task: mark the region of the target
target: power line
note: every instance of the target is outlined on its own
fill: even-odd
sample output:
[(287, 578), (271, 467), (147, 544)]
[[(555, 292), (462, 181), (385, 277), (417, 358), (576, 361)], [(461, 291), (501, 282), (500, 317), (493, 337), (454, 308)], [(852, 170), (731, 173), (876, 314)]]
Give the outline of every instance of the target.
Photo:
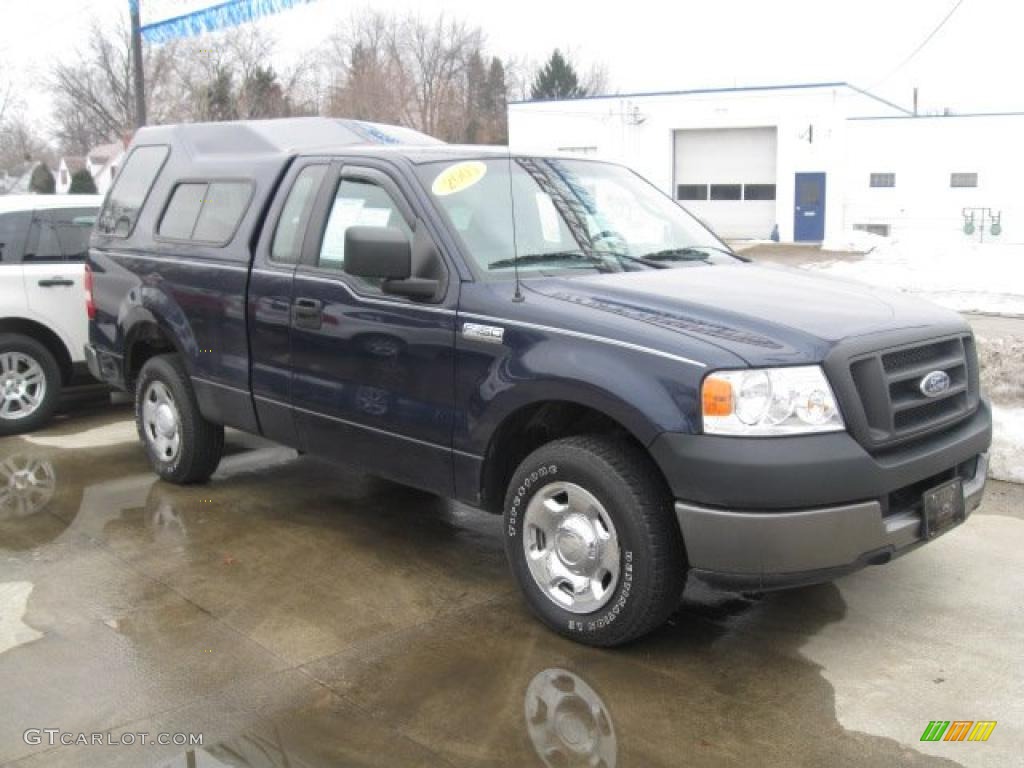
[(914, 50), (899, 64), (882, 79), (876, 82), (871, 88), (877, 87), (888, 80), (911, 61), (935, 36), (943, 27), (962, 4), (965, 0), (958, 0), (946, 15), (942, 19), (938, 24)]

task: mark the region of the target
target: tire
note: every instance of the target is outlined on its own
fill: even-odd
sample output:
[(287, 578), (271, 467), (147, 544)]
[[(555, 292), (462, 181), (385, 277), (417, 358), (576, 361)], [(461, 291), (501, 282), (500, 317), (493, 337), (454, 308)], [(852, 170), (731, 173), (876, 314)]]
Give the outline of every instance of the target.
[(5, 333), (0, 335), (0, 437), (37, 430), (51, 419), (59, 401), (62, 385), (61, 371), (54, 356), (47, 347), (33, 338), (21, 334)]
[[(506, 556), (529, 606), (542, 622), (558, 633), (587, 645), (609, 647), (629, 642), (660, 626), (677, 606), (686, 582), (687, 565), (682, 537), (673, 512), (671, 496), (661, 476), (642, 450), (626, 441), (603, 436), (580, 436), (557, 440), (532, 452), (516, 469), (506, 494), (504, 510)], [(572, 584), (572, 579), (590, 586), (579, 591)], [(545, 517), (544, 509), (556, 509), (555, 513)], [(559, 588), (550, 586), (561, 579)]]
[(206, 482), (217, 468), (223, 452), (224, 440), (224, 428), (205, 419), (200, 412), (189, 377), (179, 357), (173, 353), (150, 358), (143, 366), (137, 379), (135, 405), (137, 430), (153, 469), (163, 480), (182, 485)]

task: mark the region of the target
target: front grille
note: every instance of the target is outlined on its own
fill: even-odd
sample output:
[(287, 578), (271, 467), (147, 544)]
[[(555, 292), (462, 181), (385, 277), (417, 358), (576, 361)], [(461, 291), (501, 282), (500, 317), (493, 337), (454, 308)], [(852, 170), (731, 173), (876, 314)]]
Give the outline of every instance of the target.
[[(978, 404), (978, 385), (977, 362), (973, 338), (969, 335), (960, 335), (876, 352), (858, 357), (850, 363), (850, 370), (867, 422), (870, 447), (879, 448), (947, 427), (972, 413)], [(949, 387), (938, 395), (928, 396), (921, 390), (923, 379), (934, 371), (944, 371), (949, 378)]]

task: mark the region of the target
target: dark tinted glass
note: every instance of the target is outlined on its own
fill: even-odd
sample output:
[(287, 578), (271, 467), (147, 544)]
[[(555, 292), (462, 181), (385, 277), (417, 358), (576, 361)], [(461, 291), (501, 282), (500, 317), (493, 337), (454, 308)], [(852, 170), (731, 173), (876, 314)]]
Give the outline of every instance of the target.
[(89, 239), (93, 225), (96, 219), (96, 209), (65, 209), (51, 212), (51, 221), (60, 244), (60, 248), (65, 261), (84, 261), (87, 255)]
[(677, 187), (677, 199), (682, 200), (708, 200), (708, 186), (705, 184), (679, 184)]
[(951, 173), (951, 187), (978, 187), (978, 173)]
[(223, 244), (227, 243), (233, 235), (246, 209), (250, 197), (251, 187), (248, 182), (211, 182), (208, 187), (192, 236), (192, 240)]
[(159, 235), (170, 238), (185, 239), (191, 238), (204, 198), (208, 185), (204, 183), (184, 183), (176, 186), (169, 203), (160, 222), (158, 231)]
[(31, 213), (25, 211), (0, 214), (0, 262), (15, 262), (21, 260), (26, 238), (31, 220)]
[(287, 263), (296, 263), (299, 258), (305, 225), (325, 171), (326, 166), (322, 165), (308, 166), (300, 172), (293, 185), (280, 215), (271, 248), (271, 258), (276, 261)]
[(32, 223), (32, 229), (24, 257), (24, 262), (59, 262), (63, 260), (63, 255), (56, 229), (46, 218), (35, 218)]
[(797, 200), (800, 205), (818, 205), (820, 202), (820, 189), (818, 183), (812, 180), (800, 180), (797, 186)]
[(99, 218), (98, 230), (103, 233), (118, 236), (127, 236), (133, 229), (141, 208), (168, 154), (168, 148), (164, 146), (141, 146), (134, 149), (126, 161), (110, 193)]
[(744, 188), (744, 200), (750, 200), (771, 201), (776, 199), (776, 185), (772, 184), (747, 184)]
[(742, 187), (738, 184), (712, 184), (710, 187), (710, 200), (740, 200)]

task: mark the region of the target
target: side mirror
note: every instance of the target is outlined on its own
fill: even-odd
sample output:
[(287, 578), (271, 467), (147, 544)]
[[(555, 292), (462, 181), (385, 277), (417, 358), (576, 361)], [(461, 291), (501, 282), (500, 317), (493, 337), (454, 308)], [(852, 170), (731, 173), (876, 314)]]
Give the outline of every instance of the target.
[(360, 277), (402, 280), (411, 277), (411, 247), (408, 239), (402, 231), (394, 228), (384, 227), (350, 226), (345, 233), (345, 271), (349, 274)]

